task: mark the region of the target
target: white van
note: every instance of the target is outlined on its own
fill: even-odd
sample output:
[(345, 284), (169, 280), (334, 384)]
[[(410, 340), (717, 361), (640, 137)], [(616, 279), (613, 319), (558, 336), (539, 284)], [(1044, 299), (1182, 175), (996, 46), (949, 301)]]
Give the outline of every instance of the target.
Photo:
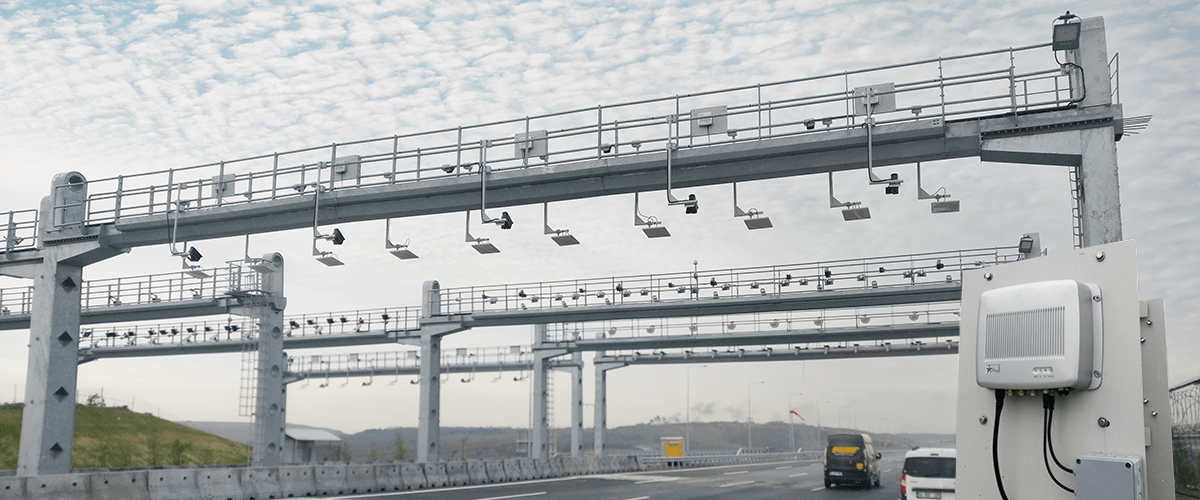
[(919, 448), (906, 453), (900, 484), (901, 500), (929, 499), (942, 500), (954, 500), (955, 488), (956, 449), (948, 448)]

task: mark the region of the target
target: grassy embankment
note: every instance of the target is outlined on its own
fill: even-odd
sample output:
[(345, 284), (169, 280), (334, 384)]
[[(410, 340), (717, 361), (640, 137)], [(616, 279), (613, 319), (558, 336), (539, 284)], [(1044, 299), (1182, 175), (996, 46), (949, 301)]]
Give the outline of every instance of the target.
[[(199, 431), (146, 414), (132, 412), (125, 407), (98, 407), (81, 405), (77, 407), (72, 466), (77, 469), (106, 467), (111, 468), (174, 465), (241, 464), (248, 462), (250, 450), (247, 446)], [(0, 470), (16, 468), (22, 413), (20, 405), (0, 405)]]

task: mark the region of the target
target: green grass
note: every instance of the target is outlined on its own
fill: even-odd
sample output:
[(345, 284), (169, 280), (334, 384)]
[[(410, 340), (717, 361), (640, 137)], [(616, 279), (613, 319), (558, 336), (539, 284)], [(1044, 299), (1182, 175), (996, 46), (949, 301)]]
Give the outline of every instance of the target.
[[(72, 464), (75, 469), (106, 467), (110, 468), (173, 465), (242, 464), (248, 463), (250, 450), (247, 446), (193, 429), (146, 414), (132, 412), (125, 407), (99, 407), (77, 406)], [(0, 470), (16, 468), (22, 414), (23, 410), (17, 405), (0, 405)]]

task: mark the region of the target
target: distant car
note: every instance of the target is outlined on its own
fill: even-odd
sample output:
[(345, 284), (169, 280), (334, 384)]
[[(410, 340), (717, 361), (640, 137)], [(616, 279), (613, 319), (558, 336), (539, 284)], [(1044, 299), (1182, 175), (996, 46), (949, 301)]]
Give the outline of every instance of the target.
[(835, 485), (856, 484), (869, 488), (880, 485), (880, 454), (875, 451), (870, 435), (865, 434), (829, 434), (824, 457), (824, 486), (829, 488)]
[(955, 490), (956, 448), (919, 448), (906, 453), (900, 484), (901, 500), (927, 499), (944, 500), (955, 500)]

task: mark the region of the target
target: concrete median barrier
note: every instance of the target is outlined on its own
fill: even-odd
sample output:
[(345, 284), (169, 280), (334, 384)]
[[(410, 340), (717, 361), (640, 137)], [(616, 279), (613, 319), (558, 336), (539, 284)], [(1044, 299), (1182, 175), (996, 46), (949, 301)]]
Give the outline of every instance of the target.
[(510, 482), (522, 480), (523, 475), (522, 475), (518, 459), (505, 459), (503, 462), (503, 467), (506, 481)]
[(374, 466), (366, 464), (351, 464), (346, 466), (345, 473), (348, 494), (373, 493), (379, 491)]
[(601, 473), (600, 462), (600, 457), (591, 456), (593, 457), (586, 457), (585, 460), (583, 471), (584, 474), (597, 474)]
[(470, 478), (467, 472), (467, 463), (460, 461), (445, 462), (445, 464), (449, 486), (462, 486), (470, 484)]
[(29, 500), (89, 500), (90, 494), (90, 476), (86, 474), (63, 474), (61, 475), (46, 475), (26, 478), (25, 485), (26, 489), (25, 498)]
[(292, 498), (312, 496), (316, 494), (316, 486), (314, 476), (314, 466), (282, 466), (278, 468), (278, 478), (281, 490), (281, 494), (280, 498)]
[(422, 489), (427, 487), (428, 485), (424, 472), (424, 468), (422, 464), (405, 464), (401, 466), (401, 475), (404, 489), (409, 490)]
[(346, 469), (346, 465), (319, 465), (314, 467), (314, 478), (316, 489), (316, 494), (324, 496), (338, 495), (342, 495), (347, 492)]
[(157, 469), (148, 471), (148, 488), (151, 500), (199, 500), (201, 496), (196, 476), (197, 469)]
[(519, 458), (518, 462), (520, 466), (521, 476), (522, 480), (532, 480), (538, 478), (535, 466), (532, 459), (528, 458)]
[(404, 489), (401, 473), (401, 465), (397, 463), (381, 464), (375, 465), (375, 475), (378, 491), (382, 492), (387, 491), (391, 492), (400, 491)]
[(549, 465), (546, 459), (534, 459), (532, 460), (535, 472), (535, 479), (543, 479), (551, 477), (550, 474)]
[(148, 481), (149, 476), (148, 471), (122, 471), (116, 472), (95, 473), (91, 475), (91, 500), (150, 500)]
[(278, 468), (254, 467), (240, 469), (240, 482), (242, 486), (242, 498), (246, 500), (262, 500), (282, 498), (282, 489), (280, 481)]
[(427, 485), (430, 488), (435, 488), (444, 487), (449, 484), (449, 480), (446, 469), (446, 463), (427, 463), (425, 466), (425, 473)]
[(196, 469), (196, 480), (201, 498), (205, 499), (224, 500), (241, 499), (243, 490), (240, 481), (240, 474), (238, 470), (230, 468), (214, 468), (210, 469)]
[(477, 485), (489, 483), (486, 467), (484, 462), (477, 460), (467, 461), (467, 471), (469, 479), (471, 485)]
[(484, 463), (487, 473), (488, 483), (500, 483), (508, 481), (505, 471), (504, 462), (499, 460), (489, 460)]
[(25, 484), (25, 477), (4, 476), (0, 478), (0, 498), (26, 499)]

